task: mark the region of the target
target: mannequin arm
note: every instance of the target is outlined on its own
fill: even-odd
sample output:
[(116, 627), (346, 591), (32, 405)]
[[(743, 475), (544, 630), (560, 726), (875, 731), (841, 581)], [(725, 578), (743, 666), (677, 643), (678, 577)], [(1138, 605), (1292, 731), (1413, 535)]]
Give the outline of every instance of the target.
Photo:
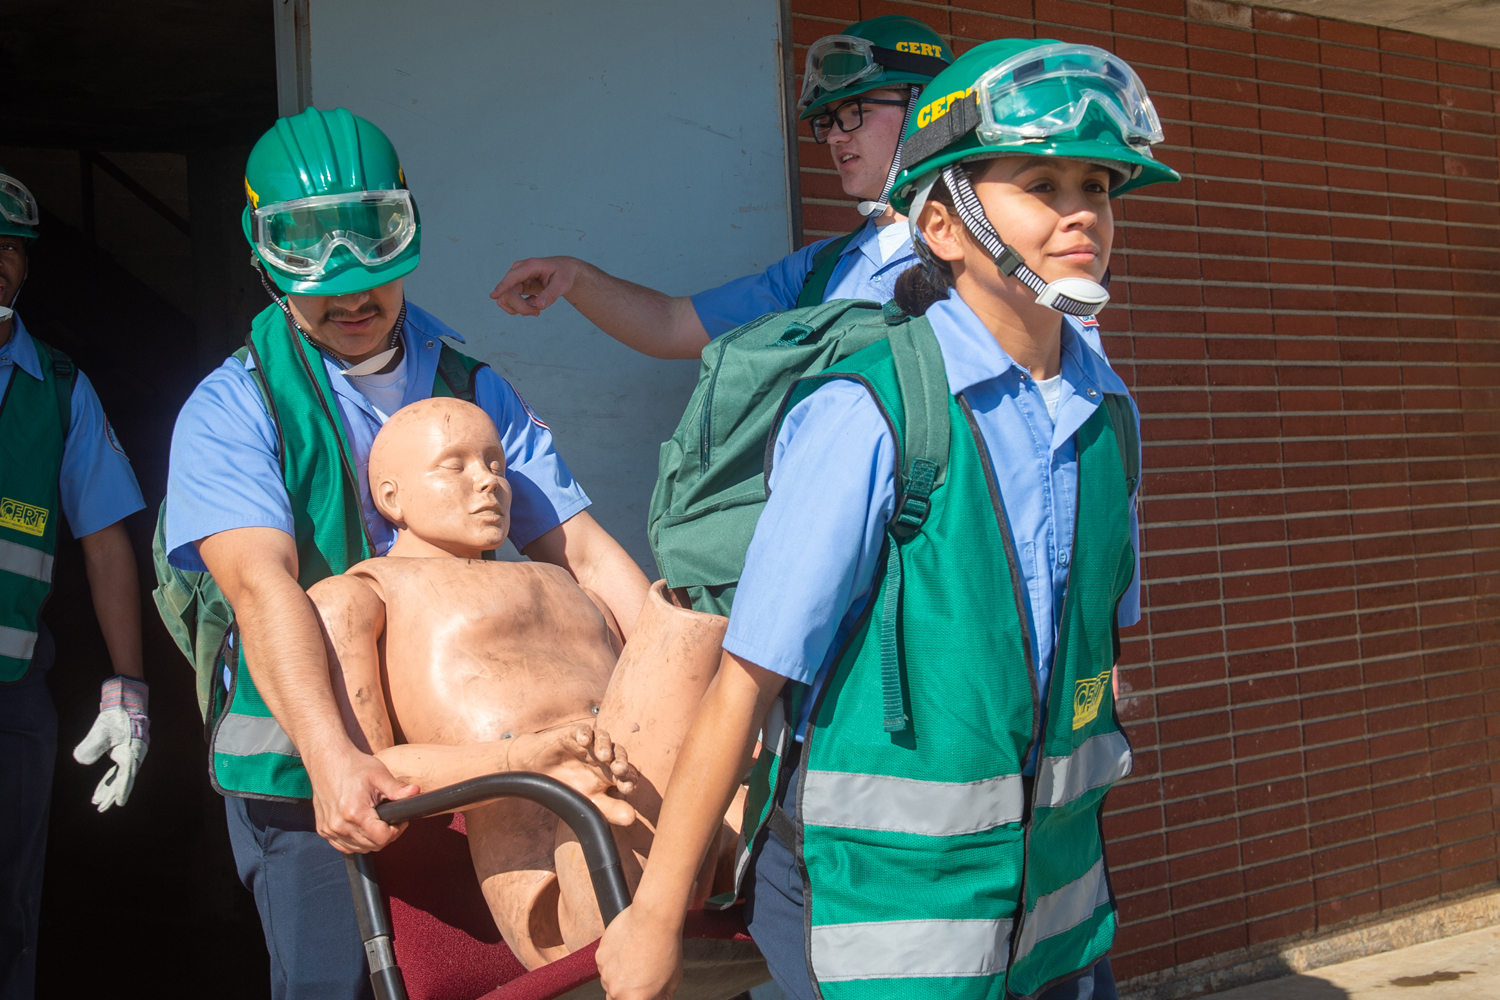
[(378, 643), (385, 627), (385, 603), (367, 582), (357, 576), (339, 575), (320, 581), (307, 591), (315, 609), (323, 635), (331, 685), (347, 734), (356, 747), (366, 753), (377, 753), (394, 745), (396, 741), (387, 708), (381, 677)]

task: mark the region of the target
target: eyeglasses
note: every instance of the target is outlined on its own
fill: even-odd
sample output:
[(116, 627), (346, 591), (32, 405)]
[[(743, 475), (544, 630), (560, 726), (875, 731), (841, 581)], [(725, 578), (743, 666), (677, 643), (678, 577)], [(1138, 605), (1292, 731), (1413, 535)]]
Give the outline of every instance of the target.
[(844, 133), (851, 133), (863, 126), (863, 105), (868, 104), (906, 107), (907, 99), (884, 99), (864, 97), (857, 97), (839, 105), (830, 111), (814, 116), (809, 119), (815, 141), (820, 144), (827, 144), (835, 125)]

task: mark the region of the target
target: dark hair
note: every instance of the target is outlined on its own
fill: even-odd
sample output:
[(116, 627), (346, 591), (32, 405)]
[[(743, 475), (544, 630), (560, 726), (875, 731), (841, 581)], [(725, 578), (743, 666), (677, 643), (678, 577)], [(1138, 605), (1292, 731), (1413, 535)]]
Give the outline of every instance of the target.
[[(954, 285), (954, 274), (951, 264), (934, 256), (920, 236), (916, 234), (913, 238), (913, 248), (920, 261), (899, 275), (894, 293), (895, 302), (907, 315), (922, 316), (932, 304), (946, 299)], [(939, 176), (928, 195), (928, 202), (935, 201), (947, 207), (950, 212), (956, 214), (952, 195), (944, 179)]]

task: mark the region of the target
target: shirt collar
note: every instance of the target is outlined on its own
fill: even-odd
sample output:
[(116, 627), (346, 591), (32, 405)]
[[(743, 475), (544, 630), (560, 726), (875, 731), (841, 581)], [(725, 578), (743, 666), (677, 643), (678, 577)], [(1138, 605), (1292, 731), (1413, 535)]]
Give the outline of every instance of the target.
[[(899, 262), (906, 261), (915, 255), (910, 244), (910, 235), (908, 230), (905, 241), (905, 252), (896, 252), (887, 260), (882, 260), (881, 255), (879, 235), (883, 227), (878, 227), (872, 219), (867, 219), (857, 234), (846, 246), (840, 257), (855, 251), (861, 252), (877, 271)], [(892, 224), (907, 228), (904, 220)]]
[[(953, 290), (949, 298), (931, 305), (926, 314), (933, 327), (941, 348), (951, 392), (956, 395), (981, 382), (995, 378), (1013, 369), (1020, 372), (1020, 367), (1003, 349), (973, 311)], [(1102, 400), (1102, 395), (1090, 397), (1088, 392), (1128, 394), (1126, 386), (1105, 360), (1093, 349), (1079, 332), (1078, 320), (1066, 315), (1063, 322), (1062, 353), (1064, 381), (1095, 406)]]
[[(402, 406), (430, 397), (444, 336), (465, 344), (464, 338), (440, 320), (408, 301), (406, 319), (402, 334), (407, 370), (407, 382)], [(326, 350), (323, 355), (331, 386), (336, 393), (378, 421), (374, 410), (366, 397), (351, 381)]]
[(12, 338), (4, 347), (0, 347), (0, 358), (7, 359), (37, 380), (44, 379), (40, 361), (34, 342), (25, 327), (18, 313), (13, 318)]

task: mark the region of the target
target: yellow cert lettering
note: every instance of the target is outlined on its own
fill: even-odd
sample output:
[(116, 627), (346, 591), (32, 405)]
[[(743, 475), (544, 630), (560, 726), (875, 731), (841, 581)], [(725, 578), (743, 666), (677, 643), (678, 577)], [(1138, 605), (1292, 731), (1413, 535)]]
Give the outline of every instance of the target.
[(930, 105), (921, 109), (917, 116), (917, 123), (919, 128), (925, 128), (931, 121), (931, 114), (932, 106)]
[(0, 526), (10, 528), (39, 538), (44, 534), (49, 511), (45, 508), (30, 505), (8, 498), (0, 498)]
[(1104, 696), (1110, 685), (1112, 672), (1107, 670), (1095, 677), (1078, 680), (1075, 685), (1072, 729), (1076, 731), (1092, 722), (1097, 718)]

